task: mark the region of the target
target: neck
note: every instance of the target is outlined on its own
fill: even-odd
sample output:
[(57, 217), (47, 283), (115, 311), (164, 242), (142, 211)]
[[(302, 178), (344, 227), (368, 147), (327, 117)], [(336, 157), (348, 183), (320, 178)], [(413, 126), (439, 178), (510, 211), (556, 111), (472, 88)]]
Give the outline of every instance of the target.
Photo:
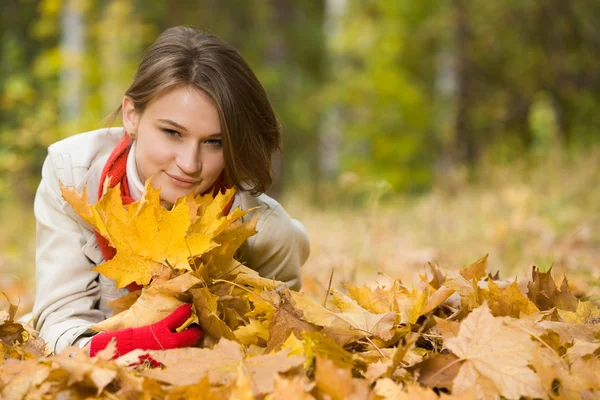
[(144, 188), (144, 184), (140, 178), (135, 160), (136, 146), (136, 141), (133, 141), (128, 157), (127, 162), (126, 172), (127, 176), (127, 180), (131, 196), (134, 201), (140, 200), (143, 194)]

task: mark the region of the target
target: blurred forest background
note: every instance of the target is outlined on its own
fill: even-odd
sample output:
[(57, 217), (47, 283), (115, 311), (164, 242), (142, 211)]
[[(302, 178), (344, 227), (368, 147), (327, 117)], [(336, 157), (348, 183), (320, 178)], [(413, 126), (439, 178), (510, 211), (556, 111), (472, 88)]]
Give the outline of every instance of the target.
[(490, 268), (513, 274), (526, 273), (532, 264), (583, 276), (581, 287), (597, 286), (600, 275), (600, 191), (598, 175), (600, 163), (600, 2), (593, 0), (565, 1), (405, 0), (2, 0), (0, 57), (0, 255), (0, 285), (22, 293), (33, 286), (35, 234), (32, 204), (47, 146), (60, 138), (107, 125), (105, 119), (118, 105), (131, 80), (141, 53), (166, 27), (185, 24), (210, 30), (237, 48), (260, 77), (283, 125), (285, 153), (274, 162), (278, 178), (271, 194), (280, 199), (291, 214), (304, 222), (311, 236), (312, 254), (306, 269), (305, 290), (322, 290), (332, 269), (337, 281), (365, 280), (377, 271), (395, 277), (421, 269), (430, 260), (457, 267), (490, 252)]

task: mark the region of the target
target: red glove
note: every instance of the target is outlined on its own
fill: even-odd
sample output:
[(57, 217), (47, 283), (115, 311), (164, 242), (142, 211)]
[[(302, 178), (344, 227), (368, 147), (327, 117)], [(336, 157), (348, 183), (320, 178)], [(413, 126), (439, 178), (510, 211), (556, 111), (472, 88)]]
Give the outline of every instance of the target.
[(90, 357), (94, 356), (100, 351), (106, 348), (112, 338), (117, 338), (114, 359), (135, 349), (150, 350), (154, 350), (169, 349), (193, 346), (202, 336), (202, 331), (200, 327), (194, 326), (188, 328), (180, 332), (174, 332), (175, 329), (183, 324), (191, 315), (191, 304), (184, 304), (164, 319), (148, 326), (124, 329), (112, 332), (103, 332), (93, 336), (90, 342)]

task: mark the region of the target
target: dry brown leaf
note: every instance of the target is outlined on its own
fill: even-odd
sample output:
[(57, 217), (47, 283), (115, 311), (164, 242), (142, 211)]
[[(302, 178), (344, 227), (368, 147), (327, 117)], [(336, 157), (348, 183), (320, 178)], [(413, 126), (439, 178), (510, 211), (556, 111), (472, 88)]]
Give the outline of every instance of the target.
[(26, 394), (36, 386), (42, 383), (49, 375), (51, 368), (50, 363), (39, 363), (35, 360), (24, 360), (8, 359), (0, 368), (0, 393), (4, 399), (15, 399), (19, 400), (24, 398)]
[(559, 309), (558, 313), (562, 320), (567, 323), (587, 324), (596, 322), (600, 322), (600, 309), (597, 305), (590, 301), (584, 302), (579, 301), (577, 307), (575, 311), (568, 311)]
[(472, 281), (473, 280), (478, 281), (487, 275), (487, 265), (488, 255), (485, 256), (473, 263), (465, 267), (460, 270), (460, 274), (468, 281)]
[(232, 390), (237, 382), (232, 382), (225, 386), (220, 385), (216, 386), (212, 386), (207, 375), (196, 384), (185, 386), (179, 386), (171, 388), (166, 396), (157, 396), (154, 398), (160, 398), (164, 397), (168, 400), (216, 400), (229, 399), (232, 394)]
[(143, 290), (140, 296), (130, 308), (93, 326), (92, 328), (99, 331), (113, 331), (126, 328), (145, 326), (161, 320), (169, 315), (180, 306), (185, 303), (174, 296), (182, 294), (201, 281), (190, 273), (186, 273), (168, 281), (154, 284)]
[(364, 375), (366, 380), (369, 385), (376, 381), (388, 372), (393, 363), (391, 359), (385, 359), (387, 360), (370, 363), (368, 364), (366, 373)]
[(446, 301), (454, 292), (454, 290), (449, 288), (445, 286), (441, 286), (428, 298), (426, 303), (422, 310), (422, 314), (425, 315), (431, 312), (436, 308)]
[(136, 290), (106, 304), (113, 309), (113, 316), (114, 316), (122, 312), (127, 310), (135, 303), (142, 293), (142, 290)]
[(298, 354), (305, 355), (308, 360), (304, 367), (309, 367), (317, 355), (324, 357), (332, 361), (337, 365), (344, 368), (354, 367), (358, 360), (354, 357), (352, 353), (348, 351), (338, 344), (331, 338), (327, 336), (322, 332), (315, 332), (311, 333), (304, 333), (302, 336), (302, 341), (297, 340), (294, 335), (290, 335), (283, 348), (291, 348), (290, 354)]
[(192, 289), (190, 292), (193, 297), (194, 305), (199, 316), (199, 324), (206, 335), (211, 335), (218, 341), (219, 338), (225, 338), (231, 340), (236, 340), (235, 336), (229, 327), (220, 317), (217, 309), (218, 303), (218, 296), (214, 295), (206, 288), (202, 288), (198, 289)]
[(347, 284), (343, 284), (347, 288), (349, 297), (356, 301), (359, 306), (375, 314), (381, 314), (392, 311), (395, 311), (395, 300), (396, 294), (407, 290), (395, 282), (391, 289), (384, 289), (380, 287), (372, 289), (365, 285), (361, 288)]
[[(117, 375), (117, 367), (107, 362), (102, 363), (102, 357), (93, 359), (90, 359), (81, 348), (74, 346), (66, 348), (63, 352), (52, 358), (53, 362), (57, 364), (69, 374), (69, 385), (89, 379), (97, 389), (97, 394), (101, 393), (103, 389), (115, 379)], [(114, 344), (111, 349), (114, 355)]]
[(573, 311), (577, 310), (578, 300), (571, 292), (566, 278), (562, 282), (560, 290), (556, 287), (555, 282), (551, 274), (552, 268), (547, 272), (541, 272), (535, 267), (532, 268), (532, 280), (528, 284), (528, 298), (542, 311), (556, 307), (563, 310)]
[(451, 389), (453, 380), (457, 375), (461, 365), (457, 362), (458, 357), (451, 353), (446, 354), (434, 354), (427, 358), (427, 359), (411, 368), (411, 371), (415, 371), (416, 376), (418, 376), (418, 380), (423, 386), (433, 388), (440, 388)]
[(400, 398), (403, 394), (402, 388), (390, 378), (382, 378), (377, 381), (373, 389), (373, 393), (379, 397), (385, 400), (395, 400)]
[(600, 348), (600, 342), (596, 341), (593, 343), (575, 339), (572, 347), (568, 348), (566, 355), (568, 360), (572, 362), (580, 358), (583, 358), (587, 356), (591, 356), (597, 352)]
[(482, 298), (486, 300), (491, 311), (494, 316), (509, 316), (514, 318), (518, 318), (522, 315), (531, 315), (540, 311), (520, 290), (516, 281), (504, 288), (500, 288), (492, 279), (487, 282), (488, 290), (481, 290)]
[(265, 400), (276, 400), (280, 399), (293, 400), (314, 400), (314, 397), (309, 393), (315, 385), (308, 382), (302, 376), (291, 379), (286, 379), (276, 375), (274, 385), (274, 391), (266, 396)]
[(380, 386), (379, 391), (384, 393), (387, 396), (381, 396), (386, 399), (407, 400), (451, 400), (455, 399), (466, 400), (476, 400), (477, 398), (474, 390), (467, 391), (459, 396), (453, 396), (442, 394), (440, 398), (432, 389), (422, 387), (414, 383), (407, 383), (402, 391), (399, 386), (394, 387), (395, 384), (389, 380), (385, 380)]
[(21, 324), (10, 321), (6, 321), (0, 325), (0, 341), (7, 345), (13, 345), (16, 343), (20, 343), (24, 342), (24, 334), (26, 337), (27, 333)]
[(7, 322), (13, 322), (18, 309), (18, 305), (12, 303), (6, 293), (2, 291), (2, 294), (6, 300), (5, 304), (0, 303), (0, 325), (1, 325)]
[(536, 323), (536, 326), (541, 329), (550, 330), (558, 334), (561, 342), (564, 345), (573, 343), (576, 339), (589, 342), (593, 342), (600, 338), (600, 324), (595, 325), (585, 324), (573, 324), (543, 320)]
[(570, 375), (560, 380), (565, 392), (568, 392), (580, 393), (587, 390), (600, 391), (600, 358), (596, 357), (589, 357), (585, 358), (580, 358), (574, 361), (570, 367)]
[[(453, 383), (453, 393), (458, 395), (475, 386), (477, 390), (478, 396), (491, 399), (500, 396), (508, 398), (517, 398), (524, 396), (543, 398), (548, 398), (538, 376), (528, 366), (539, 344), (533, 341), (528, 333), (518, 328), (510, 318), (504, 317), (494, 317), (491, 313), (488, 306), (485, 304), (470, 314), (462, 322), (457, 337), (444, 338), (444, 345), (464, 361)], [(505, 371), (511, 371), (510, 375)]]
[(436, 264), (430, 262), (428, 263), (429, 271), (426, 278), (430, 276), (428, 283), (432, 287), (437, 290), (445, 283), (446, 277), (445, 269)]
[(43, 339), (35, 337), (29, 337), (27, 341), (23, 344), (19, 346), (19, 349), (23, 351), (27, 354), (33, 358), (39, 358), (44, 356), (48, 354), (49, 352), (48, 348), (46, 347), (46, 343)]
[[(267, 394), (273, 390), (274, 378), (278, 372), (283, 372), (300, 365), (304, 362), (304, 357), (292, 356), (288, 357), (287, 351), (244, 359), (242, 347), (236, 342), (222, 339), (214, 349), (204, 349), (192, 348), (161, 351), (150, 351), (146, 352), (154, 359), (164, 365), (165, 369), (155, 369), (142, 372), (144, 376), (156, 379), (177, 386), (197, 384), (206, 374), (212, 384), (225, 384), (236, 381), (237, 377), (238, 366), (243, 363), (253, 383), (253, 387), (256, 391), (255, 395)], [(185, 374), (181, 374), (181, 370), (186, 370)]]
[[(197, 348), (177, 349), (159, 352), (148, 352), (151, 357), (165, 365), (165, 369), (144, 371), (142, 375), (155, 379), (177, 386), (190, 385), (197, 383), (206, 375), (208, 375), (211, 383), (221, 383), (225, 384), (233, 381), (237, 372), (237, 366), (243, 359), (243, 352), (241, 346), (235, 342), (223, 339), (218, 344), (214, 349), (201, 349)], [(186, 374), (181, 374), (180, 370), (183, 366), (186, 370)]]
[(316, 368), (315, 377), (316, 387), (327, 395), (333, 400), (356, 399), (365, 399), (368, 395), (368, 389), (365, 381), (352, 378), (352, 374), (350, 369), (342, 368), (338, 366), (332, 361), (318, 355), (316, 356)]
[[(166, 400), (199, 400), (203, 399), (212, 400), (220, 399), (226, 397), (215, 397), (215, 395), (212, 391), (211, 384), (207, 376), (205, 376), (196, 383), (190, 385), (178, 386), (171, 390), (169, 394), (166, 396)], [(228, 389), (227, 393), (229, 393)]]
[(445, 320), (437, 317), (433, 317), (436, 323), (445, 339), (446, 340), (459, 336), (460, 325), (461, 326), (459, 322), (455, 321)]
[(398, 323), (405, 324), (415, 324), (421, 315), (423, 315), (428, 299), (428, 287), (423, 290), (419, 288), (414, 288), (414, 289), (396, 293), (395, 301), (399, 318)]
[(460, 296), (460, 300), (462, 315), (465, 316), (471, 311), (479, 307), (483, 302), (483, 298), (481, 294), (481, 290), (476, 281), (468, 281), (461, 275), (453, 271), (447, 270), (446, 273), (446, 279), (443, 285), (455, 291)]
[(269, 353), (273, 351), (278, 351), (292, 333), (297, 337), (301, 337), (302, 332), (315, 332), (322, 328), (307, 322), (302, 319), (303, 313), (294, 307), (294, 303), (291, 295), (289, 289), (284, 288), (281, 293), (281, 299), (273, 318), (269, 331), (270, 335), (266, 346), (265, 353)]
[(531, 361), (531, 365), (539, 377), (543, 387), (547, 393), (552, 393), (556, 392), (556, 385), (557, 379), (562, 379), (569, 375), (568, 366), (566, 362), (554, 351), (548, 348), (543, 347), (537, 349)]
[(342, 345), (361, 337), (370, 336), (375, 336), (385, 340), (389, 339), (395, 334), (396, 313), (375, 314), (371, 313), (358, 305), (353, 299), (337, 291), (333, 291), (333, 298), (331, 302), (336, 306), (339, 311), (335, 312), (328, 310), (317, 303), (295, 292), (292, 293), (296, 308), (303, 312), (303, 319), (315, 325), (323, 327), (322, 331)]
[(229, 399), (234, 400), (254, 400), (255, 398), (253, 394), (252, 381), (247, 374), (243, 362), (238, 366), (237, 377), (236, 382), (232, 389)]

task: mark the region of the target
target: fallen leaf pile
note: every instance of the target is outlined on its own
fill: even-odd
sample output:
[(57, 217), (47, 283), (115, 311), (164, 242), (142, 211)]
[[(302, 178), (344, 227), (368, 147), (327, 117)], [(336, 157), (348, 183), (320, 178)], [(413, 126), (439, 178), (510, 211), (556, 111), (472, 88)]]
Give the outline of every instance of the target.
[[(86, 196), (63, 189), (63, 195), (76, 211), (118, 250), (115, 258), (96, 268), (100, 273), (116, 281), (120, 288), (134, 281), (144, 287), (111, 303), (116, 315), (94, 327), (98, 330), (112, 330), (152, 323), (159, 320), (183, 303), (193, 303), (194, 315), (181, 329), (198, 322), (206, 334), (198, 347), (158, 351), (134, 351), (112, 361), (114, 342), (92, 359), (75, 346), (55, 355), (44, 354), (41, 342), (14, 320), (15, 306), (0, 311), (0, 347), (5, 353), (0, 363), (0, 397), (11, 399), (68, 398), (221, 399), (501, 399), (600, 399), (600, 310), (596, 304), (574, 297), (565, 277), (558, 286), (550, 273), (533, 269), (530, 282), (504, 281), (487, 273), (487, 256), (457, 272), (432, 264), (411, 288), (397, 281), (387, 286), (346, 286), (346, 291), (330, 290), (324, 303), (290, 290), (281, 282), (263, 278), (234, 259), (237, 249), (255, 230), (256, 221), (241, 223), (245, 211), (235, 210), (228, 215), (221, 213), (234, 192), (213, 196), (181, 199), (170, 211), (161, 206), (158, 193), (148, 186), (142, 201), (123, 207), (117, 189), (108, 190), (99, 203), (91, 207)], [(157, 368), (139, 361), (148, 356), (163, 365)]]

